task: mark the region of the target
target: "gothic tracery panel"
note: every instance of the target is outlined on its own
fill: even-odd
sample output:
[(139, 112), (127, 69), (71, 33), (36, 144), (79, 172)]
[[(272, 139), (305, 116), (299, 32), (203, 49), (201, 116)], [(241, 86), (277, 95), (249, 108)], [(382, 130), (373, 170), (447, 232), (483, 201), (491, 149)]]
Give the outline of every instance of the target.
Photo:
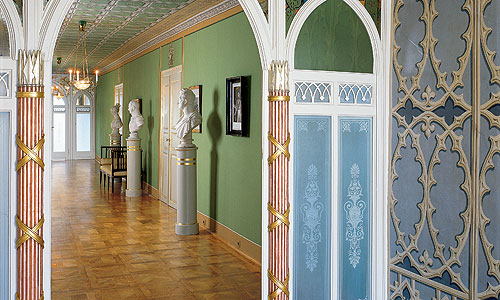
[[(392, 153), (390, 181), (392, 186), (389, 199), (391, 226), (391, 275), (390, 279), (391, 299), (467, 299), (472, 292), (480, 299), (498, 299), (500, 291), (500, 239), (496, 229), (500, 224), (500, 189), (498, 189), (500, 155), (500, 73), (499, 60), (495, 56), (500, 44), (498, 39), (500, 6), (497, 0), (464, 1), (396, 0), (393, 13)], [(480, 13), (477, 18), (473, 11), (477, 9)], [(475, 23), (480, 27), (475, 35)]]

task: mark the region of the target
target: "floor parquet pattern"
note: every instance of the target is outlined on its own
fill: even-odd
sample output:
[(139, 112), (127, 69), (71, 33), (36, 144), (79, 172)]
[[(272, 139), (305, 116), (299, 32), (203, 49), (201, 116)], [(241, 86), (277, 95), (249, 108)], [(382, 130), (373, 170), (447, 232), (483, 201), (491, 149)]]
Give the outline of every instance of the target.
[(260, 299), (260, 267), (245, 258), (202, 228), (198, 236), (176, 236), (174, 228), (177, 212), (165, 204), (149, 196), (132, 199), (125, 198), (124, 193), (120, 193), (121, 186), (117, 181), (114, 194), (108, 194), (104, 188), (100, 188), (97, 166), (93, 160), (80, 161), (52, 162), (52, 300), (89, 300), (146, 299), (157, 300), (164, 299), (187, 300), (245, 300)]

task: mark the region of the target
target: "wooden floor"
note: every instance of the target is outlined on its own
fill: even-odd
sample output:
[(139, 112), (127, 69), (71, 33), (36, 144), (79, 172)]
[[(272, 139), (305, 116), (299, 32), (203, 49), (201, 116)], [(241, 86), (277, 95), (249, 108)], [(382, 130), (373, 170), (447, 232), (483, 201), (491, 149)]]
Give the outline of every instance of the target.
[(144, 299), (206, 300), (211, 299), (237, 300), (260, 299), (260, 268), (241, 256), (231, 248), (203, 229), (198, 236), (183, 237), (175, 235), (174, 226), (176, 219), (176, 212), (165, 204), (148, 196), (131, 200), (126, 198), (120, 192), (121, 184), (116, 183), (114, 195), (109, 194), (99, 186), (99, 179), (95, 161), (52, 162), (52, 300), (89, 299), (95, 300)]

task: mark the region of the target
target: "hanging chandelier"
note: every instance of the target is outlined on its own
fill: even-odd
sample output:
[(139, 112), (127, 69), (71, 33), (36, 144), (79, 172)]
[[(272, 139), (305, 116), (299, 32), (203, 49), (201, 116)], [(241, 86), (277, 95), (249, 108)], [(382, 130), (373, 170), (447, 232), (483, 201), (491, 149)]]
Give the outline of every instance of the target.
[[(95, 71), (95, 83), (91, 80), (88, 68), (88, 64), (86, 48), (86, 31), (85, 33), (86, 25), (86, 21), (79, 21), (79, 38), (77, 44), (77, 48), (75, 52), (75, 59), (74, 68), (69, 70), (70, 82), (76, 89), (81, 90), (85, 90), (91, 86), (94, 87), (97, 85), (98, 79), (98, 70)], [(80, 65), (78, 65), (78, 57), (80, 50), (82, 59)], [(73, 78), (73, 73), (75, 73), (75, 78)], [(77, 67), (81, 66), (81, 70)]]

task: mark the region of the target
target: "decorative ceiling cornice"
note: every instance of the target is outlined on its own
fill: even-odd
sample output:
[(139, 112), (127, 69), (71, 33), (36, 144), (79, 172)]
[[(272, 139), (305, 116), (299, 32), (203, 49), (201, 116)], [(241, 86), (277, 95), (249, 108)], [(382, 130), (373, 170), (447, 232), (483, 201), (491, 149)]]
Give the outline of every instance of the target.
[[(240, 5), (237, 0), (204, 0), (194, 2), (183, 10), (179, 11), (177, 15), (173, 15), (158, 24), (143, 32), (143, 33), (132, 39), (122, 47), (112, 53), (97, 63), (97, 67), (100, 68), (102, 73), (108, 72), (116, 68), (147, 50), (152, 48), (186, 30)], [(193, 9), (205, 8), (193, 16)], [(190, 12), (191, 17), (185, 13)], [(205, 5), (200, 5), (201, 1)]]

